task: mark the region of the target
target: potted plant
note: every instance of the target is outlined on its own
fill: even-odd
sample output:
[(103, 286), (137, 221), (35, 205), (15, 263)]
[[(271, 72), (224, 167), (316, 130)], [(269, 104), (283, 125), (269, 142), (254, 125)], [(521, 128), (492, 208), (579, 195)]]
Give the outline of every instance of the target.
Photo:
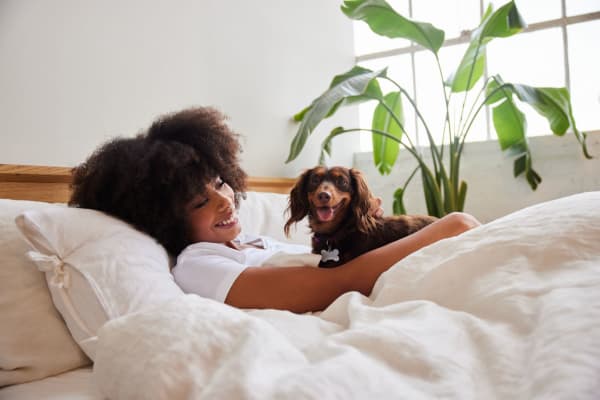
[[(345, 0), (341, 8), (349, 18), (366, 22), (374, 33), (388, 37), (408, 39), (430, 52), (437, 63), (446, 110), (441, 143), (434, 142), (431, 129), (408, 92), (387, 75), (387, 69), (375, 71), (356, 66), (349, 71), (334, 77), (328, 89), (294, 117), (300, 125), (292, 141), (287, 163), (296, 158), (303, 148), (309, 136), (323, 119), (335, 114), (340, 106), (370, 101), (376, 101), (371, 127), (349, 128), (335, 127), (323, 141), (319, 162), (324, 163), (325, 156), (331, 152), (332, 138), (352, 132), (367, 131), (372, 133), (374, 162), (381, 174), (389, 173), (396, 161), (399, 149), (403, 148), (413, 156), (416, 164), (408, 179), (394, 194), (394, 213), (406, 213), (403, 196), (407, 186), (416, 174), (420, 173), (428, 214), (440, 217), (453, 211), (463, 211), (468, 184), (460, 178), (460, 164), (466, 138), (485, 105), (491, 106), (493, 123), (501, 150), (514, 153), (514, 177), (523, 175), (534, 191), (541, 181), (540, 175), (534, 170), (526, 133), (526, 120), (515, 99), (530, 106), (548, 121), (553, 134), (561, 136), (571, 129), (579, 142), (585, 158), (591, 158), (586, 146), (586, 134), (577, 129), (572, 111), (569, 93), (565, 87), (534, 87), (523, 84), (504, 82), (500, 75), (492, 75), (476, 90), (476, 83), (482, 81), (486, 64), (486, 45), (495, 38), (505, 38), (520, 33), (526, 26), (513, 0), (494, 11), (491, 5), (486, 10), (478, 27), (472, 31), (468, 47), (455, 71), (447, 79), (443, 78), (438, 52), (444, 41), (445, 32), (430, 24), (413, 21), (399, 14), (385, 0)], [(428, 137), (430, 160), (426, 160), (405, 132), (403, 112), (406, 103), (413, 108)], [(459, 121), (453, 121), (450, 112), (450, 104), (456, 101), (461, 104)], [(388, 93), (382, 93), (380, 80), (390, 81), (396, 89)]]

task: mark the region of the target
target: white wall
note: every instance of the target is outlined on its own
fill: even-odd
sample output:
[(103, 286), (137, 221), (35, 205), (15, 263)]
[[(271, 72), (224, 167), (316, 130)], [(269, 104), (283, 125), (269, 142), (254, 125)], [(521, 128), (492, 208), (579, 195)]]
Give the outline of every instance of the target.
[[(258, 2), (228, 0), (1, 0), (0, 6), (0, 163), (73, 166), (89, 155), (97, 145), (114, 136), (131, 136), (148, 126), (156, 116), (192, 105), (214, 105), (227, 114), (234, 129), (244, 136), (243, 166), (253, 176), (296, 176), (301, 168), (315, 163), (317, 150), (304, 152), (298, 161), (285, 166), (289, 144), (297, 126), (290, 122), (290, 117), (326, 88), (332, 76), (353, 66), (352, 23), (340, 12), (338, 0), (262, 0)], [(321, 135), (344, 121), (356, 126), (357, 115), (346, 109), (338, 119), (324, 126)], [(351, 164), (351, 151), (340, 151), (336, 163)], [(313, 137), (308, 146), (318, 146), (322, 140)], [(356, 148), (352, 143), (345, 150)]]
[[(474, 215), (483, 222), (487, 222), (527, 206), (580, 192), (600, 190), (600, 132), (588, 135), (588, 148), (595, 158), (588, 160), (583, 157), (578, 143), (573, 135), (569, 134), (563, 137), (550, 136), (532, 137), (530, 141), (534, 168), (543, 178), (536, 191), (532, 191), (523, 177), (513, 178), (513, 158), (501, 152), (497, 142), (482, 142), (466, 143), (462, 159), (461, 178), (467, 182), (468, 187), (465, 211)], [(396, 189), (404, 184), (405, 180), (416, 165), (408, 152), (401, 150), (399, 158), (391, 174), (381, 177), (373, 164), (372, 153), (358, 153), (355, 158), (355, 166), (364, 172), (373, 191), (383, 198), (386, 212), (392, 213), (393, 194)], [(405, 198), (405, 204), (408, 213), (427, 213), (421, 188), (419, 174), (409, 185)]]
[[(339, 11), (339, 0), (262, 0), (258, 2), (234, 0), (0, 0), (0, 163), (73, 166), (85, 159), (97, 145), (114, 136), (131, 136), (143, 129), (158, 115), (193, 105), (214, 105), (229, 115), (231, 125), (244, 136), (243, 166), (253, 176), (296, 176), (302, 168), (315, 165), (318, 155), (318, 148), (325, 133), (340, 124), (350, 127), (358, 125), (356, 110), (345, 110), (333, 121), (321, 125), (298, 160), (288, 165), (284, 164), (296, 126), (290, 120), (291, 115), (300, 110), (327, 87), (332, 76), (353, 66), (352, 23)], [(512, 162), (498, 151), (496, 143), (469, 144), (463, 161), (462, 174), (469, 184), (466, 210), (487, 221), (527, 205), (586, 190), (600, 190), (600, 135), (590, 137), (590, 150), (598, 157), (592, 161), (582, 161), (572, 137), (532, 139), (535, 166), (545, 180), (535, 193), (521, 180), (515, 181), (512, 176)], [(358, 154), (355, 165), (366, 171), (374, 191), (383, 197), (387, 210), (391, 213), (392, 193), (404, 179), (399, 167), (388, 177), (380, 177), (372, 165), (371, 155)], [(357, 149), (358, 134), (334, 142), (334, 164), (352, 165), (352, 150)], [(417, 185), (413, 184), (406, 200), (410, 212), (423, 212), (423, 201)]]

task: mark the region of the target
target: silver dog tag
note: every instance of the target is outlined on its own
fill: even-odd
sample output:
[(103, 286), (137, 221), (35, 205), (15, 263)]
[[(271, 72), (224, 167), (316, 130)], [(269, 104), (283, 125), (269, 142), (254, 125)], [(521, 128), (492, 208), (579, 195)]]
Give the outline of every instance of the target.
[(332, 261), (334, 262), (338, 262), (339, 260), (339, 250), (337, 249), (332, 249), (334, 250), (329, 249), (327, 250), (323, 249), (322, 251), (321, 249), (322, 262)]

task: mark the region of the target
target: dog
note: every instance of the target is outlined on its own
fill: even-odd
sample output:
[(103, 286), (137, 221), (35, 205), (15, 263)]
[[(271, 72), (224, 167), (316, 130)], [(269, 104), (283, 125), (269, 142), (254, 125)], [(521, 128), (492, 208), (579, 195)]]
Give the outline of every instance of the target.
[(374, 217), (374, 198), (362, 173), (357, 169), (342, 167), (329, 168), (318, 166), (304, 172), (297, 180), (290, 193), (287, 211), (289, 217), (284, 226), (284, 233), (289, 236), (290, 227), (307, 216), (312, 235), (312, 252), (322, 256), (319, 266), (327, 268), (341, 265), (366, 252), (415, 232), (435, 221), (435, 217), (423, 215), (404, 215), (384, 217)]

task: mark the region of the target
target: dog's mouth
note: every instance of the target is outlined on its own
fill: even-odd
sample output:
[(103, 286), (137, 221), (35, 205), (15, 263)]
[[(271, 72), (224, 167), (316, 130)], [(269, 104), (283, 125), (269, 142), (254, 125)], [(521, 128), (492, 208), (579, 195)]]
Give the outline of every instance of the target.
[(328, 206), (317, 207), (316, 210), (317, 216), (319, 221), (323, 222), (327, 222), (332, 221), (335, 217), (336, 213), (342, 205), (343, 201), (332, 207)]

